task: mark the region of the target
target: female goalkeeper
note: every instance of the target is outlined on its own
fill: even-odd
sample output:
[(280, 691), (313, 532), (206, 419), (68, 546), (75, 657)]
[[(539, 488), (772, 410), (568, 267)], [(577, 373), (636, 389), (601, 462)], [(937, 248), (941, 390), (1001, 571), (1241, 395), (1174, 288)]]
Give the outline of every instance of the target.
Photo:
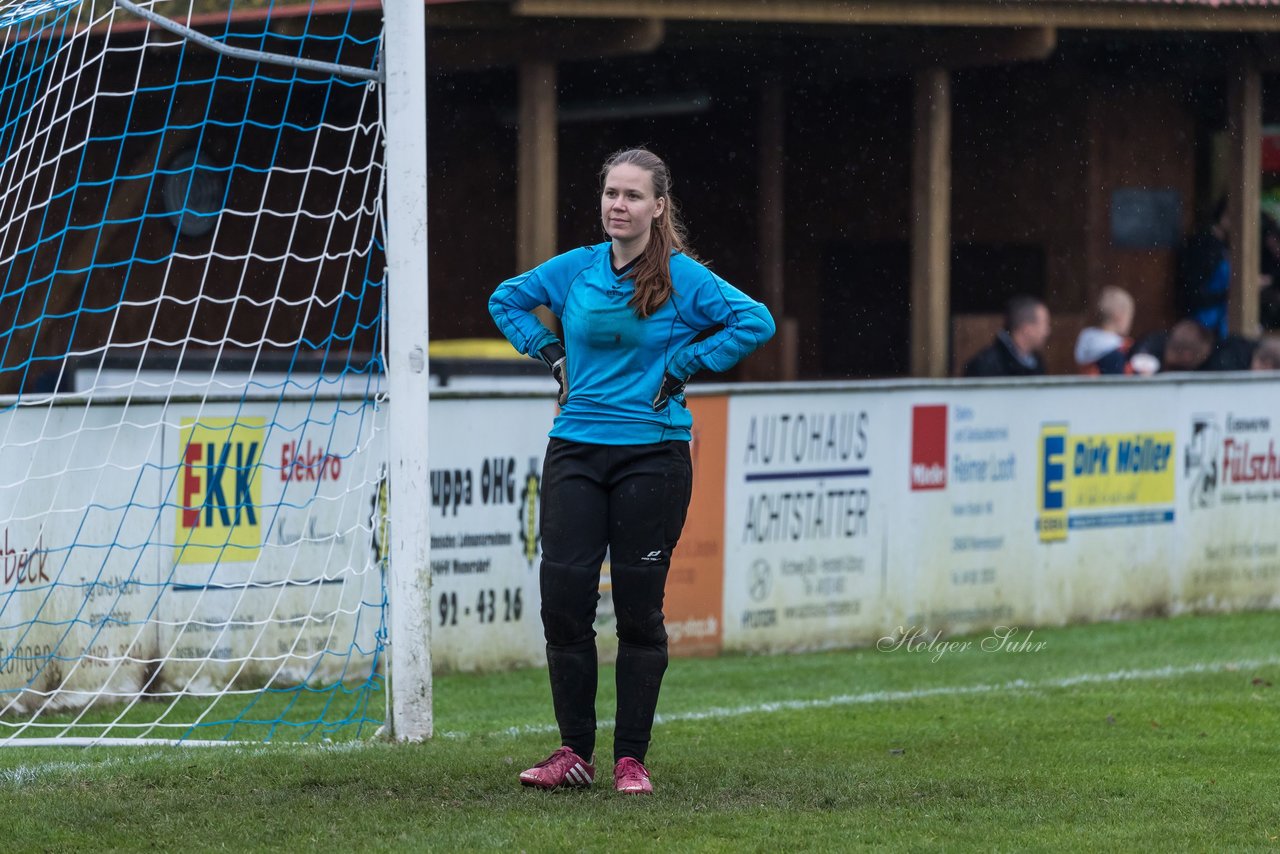
[[(589, 786), (594, 780), (595, 705), (598, 671), (594, 624), (602, 559), (609, 553), (618, 639), (614, 780), (619, 792), (652, 792), (645, 761), (660, 686), (667, 664), (667, 639), (662, 608), (670, 559), (682, 530), (691, 493), (690, 431), (692, 420), (683, 396), (686, 379), (699, 370), (725, 371), (769, 339), (776, 329), (767, 308), (713, 274), (690, 254), (671, 190), (671, 176), (664, 162), (646, 149), (631, 149), (611, 155), (601, 171), (600, 217), (609, 242), (570, 251), (500, 285), (490, 299), (489, 310), (501, 331), (521, 353), (542, 357), (559, 383), (560, 411), (551, 428), (542, 481), (540, 589), (552, 698), (562, 744), (549, 758), (519, 775), (522, 784), (542, 788)], [(563, 343), (531, 312), (544, 304), (562, 321)], [(719, 330), (694, 343), (701, 332)]]

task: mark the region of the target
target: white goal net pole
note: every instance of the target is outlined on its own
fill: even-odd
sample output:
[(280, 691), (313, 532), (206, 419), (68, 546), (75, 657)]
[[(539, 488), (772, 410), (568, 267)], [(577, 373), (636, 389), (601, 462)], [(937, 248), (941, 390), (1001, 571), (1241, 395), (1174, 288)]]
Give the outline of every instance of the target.
[(430, 633), (428, 410), (428, 317), (426, 175), (427, 162), (425, 20), (423, 0), (385, 0), (384, 13), (386, 152), (387, 359), (386, 370), (390, 398), (388, 467), (390, 555), (388, 587), (390, 602), (390, 728), (397, 740), (418, 741), (432, 736)]

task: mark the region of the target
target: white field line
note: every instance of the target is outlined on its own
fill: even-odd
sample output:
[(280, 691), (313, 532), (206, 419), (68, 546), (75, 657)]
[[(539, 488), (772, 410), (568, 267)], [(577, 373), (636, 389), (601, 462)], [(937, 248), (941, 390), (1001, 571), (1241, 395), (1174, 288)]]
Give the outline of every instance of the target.
[[(20, 765), (10, 768), (0, 768), (0, 790), (27, 786), (50, 774), (71, 775), (103, 768), (145, 764), (154, 761), (163, 761), (178, 755), (172, 749), (156, 748), (159, 742), (136, 739), (121, 739), (110, 743), (111, 747), (125, 746), (125, 750), (98, 761), (76, 761), (68, 760)], [(164, 747), (218, 746), (223, 749), (234, 750), (245, 756), (260, 755), (279, 750), (279, 746), (236, 742), (214, 742), (171, 741)], [(371, 747), (368, 742), (349, 742), (314, 744), (307, 743), (291, 745), (305, 749), (329, 752), (347, 752)], [(23, 739), (14, 739), (6, 744), (11, 747), (26, 747)], [(108, 746), (99, 742), (89, 743), (82, 741), (78, 746)], [(0, 758), (4, 757), (3, 748), (0, 748)]]
[[(720, 707), (655, 716), (655, 725), (692, 721), (719, 720), (749, 715), (881, 703), (893, 703), (940, 696), (1019, 694), (1091, 684), (1119, 683), (1170, 678), (1196, 674), (1240, 671), (1280, 665), (1280, 656), (1262, 659), (1198, 663), (1147, 669), (1126, 669), (1100, 673), (1086, 673), (1040, 681), (1014, 680), (1004, 682), (932, 687), (900, 691), (875, 691), (803, 700), (782, 700), (732, 707)], [(138, 764), (172, 756), (172, 752), (156, 749), (154, 745), (142, 742), (149, 750), (135, 755), (113, 756), (97, 762), (58, 761), (17, 766), (0, 770), (0, 789), (29, 785), (50, 774), (71, 774), (104, 767)], [(436, 733), (439, 738), (460, 739), (554, 733), (557, 728), (550, 724), (527, 724), (482, 734), (462, 731), (444, 731)], [(322, 745), (296, 745), (300, 748), (344, 752), (368, 746), (361, 741)], [(234, 746), (229, 748), (251, 754), (262, 753), (273, 748)], [(613, 729), (613, 718), (598, 721), (598, 728)], [(9, 746), (22, 747), (22, 739), (8, 741)]]
[[(1040, 690), (1068, 688), (1076, 685), (1115, 683), (1160, 679), (1207, 673), (1253, 669), (1280, 664), (1280, 656), (1271, 658), (1222, 662), (1207, 662), (1147, 669), (1126, 669), (1100, 673), (1086, 673), (1040, 681), (1015, 680), (999, 683), (943, 686), (897, 691), (884, 690), (811, 699), (773, 701), (733, 707), (713, 707), (704, 710), (655, 715), (655, 725), (685, 722), (727, 719), (750, 715), (880, 703), (893, 703), (940, 696), (1033, 693)], [(483, 734), (488, 737), (554, 733), (558, 728), (552, 724), (527, 724)], [(438, 737), (453, 739), (472, 738), (479, 734), (459, 731), (437, 732)], [(615, 723), (612, 718), (598, 721), (598, 728), (611, 729)]]

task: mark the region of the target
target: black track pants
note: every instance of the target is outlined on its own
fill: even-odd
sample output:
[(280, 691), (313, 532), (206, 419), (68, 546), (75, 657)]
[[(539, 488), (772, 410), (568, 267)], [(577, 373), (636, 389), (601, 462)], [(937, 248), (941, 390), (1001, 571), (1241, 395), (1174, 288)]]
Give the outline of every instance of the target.
[(650, 740), (653, 718), (667, 661), (667, 639), (662, 611), (665, 583), (672, 552), (680, 536), (690, 498), (692, 475), (688, 442), (677, 441), (635, 446), (586, 445), (554, 438), (549, 443), (543, 471), (541, 522), (542, 541), (541, 606), (554, 708), (563, 743), (589, 761), (595, 746), (595, 703), (598, 667), (594, 627), (601, 564), (608, 548), (619, 645), (616, 671), (618, 704), (615, 735), (615, 761), (627, 755), (643, 762)]

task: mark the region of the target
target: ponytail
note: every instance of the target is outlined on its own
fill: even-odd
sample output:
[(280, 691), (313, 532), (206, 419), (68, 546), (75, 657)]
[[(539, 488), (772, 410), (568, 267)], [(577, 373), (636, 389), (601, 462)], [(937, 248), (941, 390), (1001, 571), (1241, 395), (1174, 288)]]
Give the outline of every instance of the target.
[(634, 293), (628, 303), (642, 319), (650, 316), (668, 300), (674, 290), (670, 270), (671, 255), (681, 253), (697, 260), (690, 247), (684, 225), (680, 219), (678, 206), (671, 192), (671, 175), (665, 163), (657, 156), (643, 148), (619, 151), (607, 159), (600, 173), (602, 185), (610, 170), (619, 164), (632, 164), (648, 172), (652, 179), (655, 198), (665, 198), (665, 210), (652, 221), (649, 240), (630, 273), (634, 283)]

